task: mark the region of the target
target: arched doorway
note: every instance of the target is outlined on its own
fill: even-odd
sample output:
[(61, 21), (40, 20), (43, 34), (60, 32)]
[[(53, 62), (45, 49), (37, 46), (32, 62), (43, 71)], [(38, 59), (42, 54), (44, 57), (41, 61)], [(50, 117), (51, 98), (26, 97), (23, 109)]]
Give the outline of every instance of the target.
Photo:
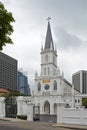
[(44, 113), (46, 114), (50, 114), (50, 104), (47, 100), (44, 105)]
[(54, 103), (54, 114), (57, 114), (57, 105), (58, 104)]

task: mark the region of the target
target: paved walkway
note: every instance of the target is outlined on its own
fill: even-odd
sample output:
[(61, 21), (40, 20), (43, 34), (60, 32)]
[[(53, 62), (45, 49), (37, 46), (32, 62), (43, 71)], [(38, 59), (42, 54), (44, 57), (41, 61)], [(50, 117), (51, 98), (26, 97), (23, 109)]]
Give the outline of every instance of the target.
[(82, 125), (70, 124), (54, 124), (51, 126), (64, 128), (74, 129), (77, 130), (75, 129), (80, 130), (87, 130), (87, 125)]
[[(75, 129), (80, 130), (87, 130), (87, 125), (82, 125), (68, 124), (52, 124), (53, 127), (57, 127), (70, 129), (74, 129), (77, 130)], [(30, 121), (24, 120), (23, 120), (15, 118), (1, 118), (0, 116), (0, 120), (4, 121), (8, 121), (19, 122), (28, 122)], [(32, 121), (32, 123), (33, 123), (33, 122)]]
[(19, 122), (21, 121), (25, 121), (27, 120), (23, 120), (15, 118), (5, 118), (7, 117), (3, 118), (0, 117), (0, 120), (5, 121), (15, 121)]

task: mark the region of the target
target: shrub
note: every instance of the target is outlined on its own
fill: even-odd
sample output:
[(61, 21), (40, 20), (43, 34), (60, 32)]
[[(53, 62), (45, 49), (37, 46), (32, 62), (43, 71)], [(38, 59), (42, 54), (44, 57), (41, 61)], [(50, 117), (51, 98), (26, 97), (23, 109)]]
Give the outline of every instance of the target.
[(17, 115), (17, 117), (18, 119), (27, 120), (27, 115)]
[(84, 107), (87, 108), (87, 98), (82, 98), (82, 106), (86, 106)]

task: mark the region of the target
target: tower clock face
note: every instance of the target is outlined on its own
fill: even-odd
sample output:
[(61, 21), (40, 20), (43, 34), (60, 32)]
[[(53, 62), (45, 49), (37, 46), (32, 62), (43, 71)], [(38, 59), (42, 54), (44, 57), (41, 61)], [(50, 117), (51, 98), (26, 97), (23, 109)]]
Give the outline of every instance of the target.
[(45, 86), (45, 90), (49, 90), (50, 87), (47, 83)]

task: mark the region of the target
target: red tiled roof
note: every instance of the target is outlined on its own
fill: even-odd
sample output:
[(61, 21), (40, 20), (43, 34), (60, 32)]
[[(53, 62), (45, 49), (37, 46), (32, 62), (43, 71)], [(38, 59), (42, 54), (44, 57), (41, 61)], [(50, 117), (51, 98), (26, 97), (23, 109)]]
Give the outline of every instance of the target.
[(9, 93), (11, 92), (5, 89), (1, 88), (0, 88), (0, 93)]

